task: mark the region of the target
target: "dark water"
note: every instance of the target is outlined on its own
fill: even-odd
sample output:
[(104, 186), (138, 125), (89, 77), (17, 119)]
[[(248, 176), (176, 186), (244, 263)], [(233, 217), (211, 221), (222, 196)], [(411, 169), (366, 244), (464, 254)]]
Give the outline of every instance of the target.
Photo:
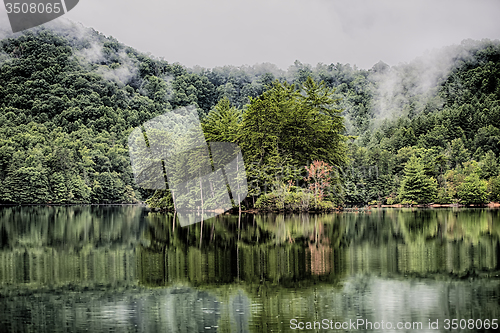
[(492, 331), (500, 318), (500, 211), (487, 209), (427, 210), (396, 209), (317, 215), (262, 215), (224, 216), (183, 228), (173, 223), (173, 215), (151, 213), (138, 206), (80, 207), (0, 207), (0, 332), (296, 332), (303, 324), (306, 332), (403, 332)]

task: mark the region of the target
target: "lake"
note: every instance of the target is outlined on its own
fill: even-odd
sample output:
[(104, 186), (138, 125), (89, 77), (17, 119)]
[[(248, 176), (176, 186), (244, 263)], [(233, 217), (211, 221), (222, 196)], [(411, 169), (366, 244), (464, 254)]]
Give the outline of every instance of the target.
[(302, 328), (308, 332), (410, 332), (479, 331), (494, 331), (500, 317), (500, 210), (483, 209), (379, 209), (328, 214), (300, 214), (224, 215), (183, 228), (174, 222), (174, 214), (151, 212), (140, 206), (1, 206), (0, 211), (0, 332), (296, 332)]

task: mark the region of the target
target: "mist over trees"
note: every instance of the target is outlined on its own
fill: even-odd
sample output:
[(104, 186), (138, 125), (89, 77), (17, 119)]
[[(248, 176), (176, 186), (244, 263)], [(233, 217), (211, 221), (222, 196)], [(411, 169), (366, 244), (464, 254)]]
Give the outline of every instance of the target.
[(35, 28), (0, 41), (0, 203), (131, 203), (147, 200), (153, 205), (169, 207), (168, 192), (145, 190), (135, 186), (128, 156), (127, 137), (134, 128), (155, 117), (178, 107), (193, 105), (197, 108), (207, 140), (235, 142), (242, 147), (249, 181), (254, 185), (245, 204), (250, 207), (263, 195), (266, 202), (287, 201), (290, 207), (309, 206), (307, 171), (315, 161), (327, 163), (331, 168), (328, 191), (323, 198), (338, 205), (352, 205), (406, 203), (483, 203), (500, 199), (500, 42), (464, 40), (461, 44), (430, 52), (409, 63), (390, 67), (381, 61), (368, 70), (341, 63), (309, 65), (297, 61), (285, 71), (271, 64), (192, 69), (141, 53), (93, 30), (72, 24), (56, 28)]

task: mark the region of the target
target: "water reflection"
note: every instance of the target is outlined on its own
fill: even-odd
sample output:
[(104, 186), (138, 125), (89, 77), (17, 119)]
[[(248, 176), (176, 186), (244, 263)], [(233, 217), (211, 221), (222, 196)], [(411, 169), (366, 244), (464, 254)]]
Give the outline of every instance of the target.
[(41, 288), (54, 288), (67, 285), (74, 287), (111, 286), (128, 285), (135, 282), (136, 272), (135, 248), (140, 234), (142, 208), (131, 206), (76, 206), (36, 207), (0, 207), (0, 227), (2, 238), (0, 245), (0, 291), (9, 287), (16, 290), (26, 288), (32, 289)]
[(0, 207), (0, 331), (81, 332), (137, 331), (142, 332), (256, 332), (289, 331), (291, 319), (307, 322), (329, 320), (342, 322), (361, 318), (373, 322), (421, 321), (426, 329), (429, 321), (442, 321), (447, 318), (498, 319), (500, 309), (499, 254), (500, 218), (498, 210), (453, 210), (376, 210), (359, 213), (280, 215), (225, 215), (184, 228), (175, 224), (173, 214), (152, 213), (139, 206), (82, 207)]

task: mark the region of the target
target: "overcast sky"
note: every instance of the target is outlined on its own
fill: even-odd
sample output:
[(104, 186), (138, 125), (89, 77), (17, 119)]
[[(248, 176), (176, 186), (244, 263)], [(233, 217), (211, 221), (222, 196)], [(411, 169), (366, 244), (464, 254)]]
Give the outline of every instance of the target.
[[(318, 63), (347, 63), (368, 69), (380, 60), (392, 65), (409, 61), (433, 49), (448, 45), (458, 44), (464, 39), (500, 39), (500, 0), (445, 0), (420, 0), (416, 1), (394, 0), (188, 0), (80, 0), (79, 4), (64, 16), (114, 38), (142, 52), (149, 52), (170, 62), (178, 62), (189, 67), (196, 65), (207, 67), (230, 65), (251, 65), (264, 62), (271, 62), (286, 70), (296, 60), (314, 65)], [(5, 9), (1, 8), (0, 20), (7, 20)]]

